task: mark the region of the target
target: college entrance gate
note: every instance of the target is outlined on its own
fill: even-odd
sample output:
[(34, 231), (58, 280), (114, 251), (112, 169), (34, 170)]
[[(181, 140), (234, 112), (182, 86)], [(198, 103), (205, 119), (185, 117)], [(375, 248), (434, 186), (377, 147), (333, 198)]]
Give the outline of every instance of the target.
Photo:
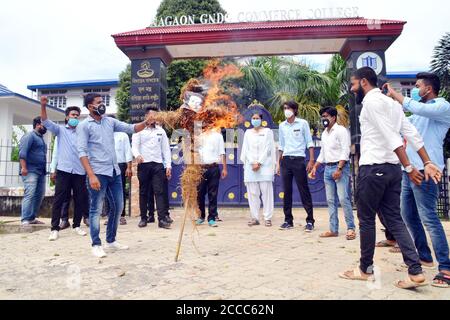
[[(386, 74), (385, 52), (400, 35), (406, 22), (389, 20), (370, 20), (362, 18), (349, 18), (345, 19), (315, 20), (302, 20), (191, 25), (163, 27), (152, 27), (113, 35), (116, 45), (130, 58), (132, 65), (131, 104), (130, 116), (133, 122), (143, 121), (146, 107), (155, 106), (163, 110), (166, 109), (166, 67), (175, 59), (259, 56), (315, 54), (333, 54), (338, 53), (346, 60), (349, 73), (363, 66), (371, 66), (382, 79)], [(242, 165), (232, 164), (229, 168), (229, 177), (221, 183), (219, 194), (219, 203), (229, 205), (247, 204), (243, 178)], [(352, 153), (358, 156), (360, 135), (358, 120), (361, 106), (349, 100), (352, 142)], [(179, 189), (179, 176), (182, 170), (182, 165), (174, 165), (173, 176), (169, 186), (169, 196), (172, 204), (181, 204), (181, 193)], [(315, 181), (309, 181), (315, 205), (326, 205), (324, 186), (321, 176), (323, 170)], [(275, 182), (275, 201), (278, 205), (282, 203), (283, 195), (279, 176)], [(238, 159), (237, 149), (227, 149), (228, 160)], [(138, 184), (134, 177), (132, 192), (133, 204), (137, 199)], [(297, 191), (293, 200), (298, 206), (301, 202)], [(316, 149), (316, 158), (320, 150)]]

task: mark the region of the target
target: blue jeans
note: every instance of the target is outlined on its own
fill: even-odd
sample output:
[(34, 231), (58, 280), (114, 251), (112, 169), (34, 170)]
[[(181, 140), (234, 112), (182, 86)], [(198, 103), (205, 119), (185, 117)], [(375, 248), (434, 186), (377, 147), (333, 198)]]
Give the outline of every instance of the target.
[(24, 184), (24, 196), (22, 201), (21, 218), (22, 222), (28, 221), (30, 222), (34, 220), (38, 215), (42, 201), (45, 195), (46, 179), (46, 175), (44, 174), (40, 175), (35, 173), (28, 173), (28, 176), (22, 176), (22, 180)]
[(111, 243), (115, 242), (116, 235), (119, 221), (124, 205), (122, 185), (121, 175), (114, 174), (113, 177), (102, 175), (97, 175), (98, 180), (100, 181), (101, 187), (99, 191), (94, 190), (90, 187), (89, 178), (86, 179), (87, 183), (87, 186), (90, 196), (89, 220), (90, 224), (90, 233), (92, 241), (92, 246), (101, 246), (101, 241), (99, 236), (100, 230), (100, 217), (105, 198), (107, 196), (110, 208), (106, 233), (106, 239), (107, 243)]
[(337, 169), (337, 165), (333, 166), (326, 166), (324, 174), (324, 179), (326, 190), (326, 195), (330, 220), (330, 231), (337, 234), (339, 230), (338, 209), (339, 201), (343, 209), (348, 230), (355, 230), (353, 211), (351, 199), (351, 189), (349, 188), (350, 178), (350, 165), (347, 163), (342, 172), (342, 176), (340, 180), (336, 181), (332, 178), (333, 173), (335, 173)]
[(433, 262), (431, 251), (428, 245), (427, 239), (423, 225), (424, 225), (430, 236), (433, 247), (439, 266), (439, 270), (450, 271), (449, 247), (443, 227), (437, 213), (437, 203), (439, 192), (439, 187), (431, 179), (427, 182), (424, 180), (420, 186), (416, 186), (408, 177), (404, 171), (403, 175), (401, 201), (401, 211), (402, 217), (413, 239), (421, 260), (425, 262)]

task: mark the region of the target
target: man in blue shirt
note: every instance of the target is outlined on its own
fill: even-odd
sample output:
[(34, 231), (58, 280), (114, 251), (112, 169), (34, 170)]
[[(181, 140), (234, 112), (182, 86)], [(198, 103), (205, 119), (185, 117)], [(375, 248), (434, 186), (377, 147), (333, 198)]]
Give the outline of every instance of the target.
[(110, 205), (110, 215), (108, 221), (106, 234), (107, 248), (113, 250), (127, 250), (127, 246), (120, 244), (116, 241), (116, 235), (120, 216), (122, 212), (124, 204), (121, 173), (117, 160), (115, 149), (114, 132), (123, 132), (131, 134), (142, 131), (146, 126), (146, 121), (135, 125), (125, 123), (109, 117), (105, 117), (106, 108), (100, 94), (86, 94), (84, 101), (85, 106), (90, 111), (87, 119), (80, 123), (77, 129), (78, 139), (78, 153), (82, 164), (86, 171), (88, 179), (87, 185), (90, 196), (90, 207), (89, 211), (90, 227), (90, 233), (92, 241), (92, 251), (95, 256), (101, 258), (106, 256), (99, 237), (100, 225), (100, 214), (102, 210), (104, 199), (107, 194)]
[[(280, 162), (277, 169), (277, 174), (282, 176), (284, 191), (284, 207), (285, 223), (279, 228), (285, 230), (293, 228), (292, 201), (293, 178), (295, 178), (296, 183), (300, 193), (302, 203), (307, 213), (305, 232), (312, 232), (314, 228), (313, 208), (312, 199), (308, 184), (307, 172), (311, 171), (314, 165), (314, 146), (308, 122), (306, 120), (297, 118), (298, 112), (298, 104), (291, 100), (283, 105), (285, 116), (287, 120), (280, 124), (279, 129), (279, 138)], [(306, 149), (309, 149), (309, 162), (305, 165)]]
[[(439, 267), (439, 273), (434, 280), (433, 286), (450, 288), (450, 269), (449, 248), (444, 229), (437, 213), (437, 202), (439, 195), (439, 187), (431, 180), (422, 182), (419, 187), (409, 181), (406, 172), (403, 172), (401, 212), (403, 218), (414, 240), (422, 265), (430, 267), (434, 266), (432, 254), (427, 242), (427, 238), (423, 226), (423, 224), (429, 233)], [(442, 170), (445, 166), (444, 159), (443, 142), (450, 127), (450, 103), (443, 98), (438, 97), (440, 90), (440, 80), (437, 75), (430, 73), (419, 73), (417, 77), (416, 88), (412, 89), (411, 98), (404, 97), (387, 83), (388, 95), (403, 105), (404, 110), (413, 113), (408, 119), (417, 129), (423, 139), (431, 160)], [(412, 148), (408, 145), (407, 154), (413, 166), (420, 170), (424, 170), (424, 165)]]
[(48, 101), (47, 97), (41, 96), (41, 118), (46, 128), (58, 137), (58, 151), (59, 153), (57, 166), (55, 190), (55, 196), (52, 211), (52, 225), (49, 240), (53, 241), (57, 240), (59, 236), (61, 215), (63, 203), (70, 199), (70, 195), (73, 191), (74, 203), (74, 212), (73, 229), (75, 233), (81, 236), (85, 236), (86, 232), (81, 229), (80, 224), (83, 217), (87, 215), (88, 209), (88, 196), (86, 186), (86, 173), (78, 157), (76, 128), (79, 122), (79, 118), (81, 111), (79, 107), (68, 107), (65, 111), (66, 118), (65, 125), (59, 125), (48, 119), (46, 108)]
[(44, 224), (36, 219), (43, 199), (45, 195), (46, 171), (46, 160), (47, 146), (43, 138), (47, 130), (41, 122), (41, 117), (36, 117), (33, 121), (33, 131), (23, 136), (19, 144), (20, 173), (23, 182), (25, 191), (22, 203), (21, 221), (24, 226), (32, 224)]

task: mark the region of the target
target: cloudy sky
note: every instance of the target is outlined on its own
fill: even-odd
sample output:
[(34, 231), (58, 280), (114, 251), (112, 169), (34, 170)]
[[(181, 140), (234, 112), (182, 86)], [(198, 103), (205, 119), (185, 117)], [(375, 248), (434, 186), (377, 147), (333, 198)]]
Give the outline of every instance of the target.
[[(17, 0), (11, 1), (3, 0), (0, 9), (0, 83), (17, 92), (29, 95), (26, 85), (78, 80), (117, 78), (120, 71), (124, 68), (128, 61), (127, 57), (115, 46), (111, 34), (143, 28), (149, 25), (152, 21), (160, 0), (129, 0), (125, 1), (107, 0), (80, 0), (76, 1), (56, 0)], [(434, 46), (443, 34), (450, 31), (449, 0), (407, 1), (379, 0), (375, 1), (335, 0), (316, 0), (312, 2), (289, 0), (260, 0), (256, 1), (230, 0), (219, 0), (226, 11), (234, 15), (242, 11), (279, 10), (359, 6), (360, 16), (377, 19), (395, 19), (408, 21), (403, 34), (387, 52), (387, 71), (412, 71), (428, 69), (430, 59)], [(328, 56), (308, 56), (307, 60), (320, 68), (327, 64)]]

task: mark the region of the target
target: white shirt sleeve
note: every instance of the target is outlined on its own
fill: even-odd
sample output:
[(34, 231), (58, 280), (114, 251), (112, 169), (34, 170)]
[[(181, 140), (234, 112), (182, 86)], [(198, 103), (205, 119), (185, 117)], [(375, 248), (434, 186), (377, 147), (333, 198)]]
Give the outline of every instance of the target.
[(123, 142), (124, 146), (125, 158), (127, 163), (132, 161), (133, 160), (133, 156), (131, 148), (130, 141), (128, 135), (124, 134), (124, 138), (123, 136), (124, 141)]
[(338, 138), (341, 145), (341, 152), (339, 158), (340, 161), (348, 161), (349, 159), (351, 145), (350, 136), (346, 128), (340, 127), (341, 130), (339, 130)]
[(247, 130), (244, 135), (244, 137), (242, 146), (240, 159), (243, 164), (245, 165), (247, 161), (248, 147), (248, 138), (249, 130)]
[(167, 170), (168, 167), (170, 170), (171, 166), (171, 151), (169, 141), (166, 133), (162, 128), (162, 140), (161, 145), (162, 151), (162, 155), (164, 166)]
[(223, 136), (219, 133), (218, 133), (217, 137), (219, 145), (218, 144), (219, 149), (218, 149), (220, 157), (222, 155), (226, 155), (225, 149)]
[(139, 133), (136, 133), (132, 135), (132, 153), (135, 158), (136, 158), (141, 155), (140, 148), (140, 142), (141, 138)]

